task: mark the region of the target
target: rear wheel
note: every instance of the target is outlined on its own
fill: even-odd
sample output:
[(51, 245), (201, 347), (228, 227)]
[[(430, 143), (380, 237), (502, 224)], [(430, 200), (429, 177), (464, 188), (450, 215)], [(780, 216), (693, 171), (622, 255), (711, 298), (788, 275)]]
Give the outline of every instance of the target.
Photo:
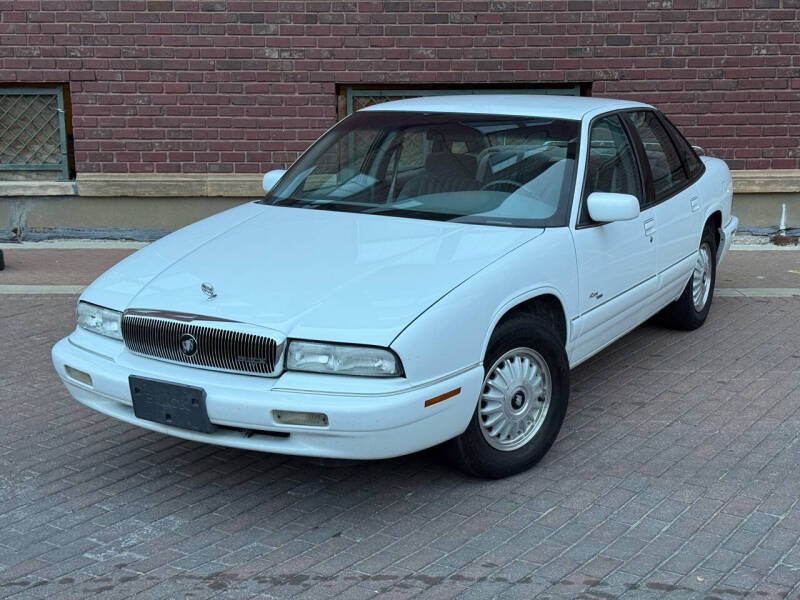
[(699, 328), (705, 321), (710, 310), (715, 285), (716, 269), (716, 240), (711, 226), (707, 224), (702, 236), (696, 262), (691, 276), (680, 298), (664, 309), (664, 318), (668, 326), (680, 330), (693, 330)]
[(481, 391), (474, 414), (465, 432), (449, 442), (446, 447), (449, 457), (461, 469), (474, 476), (490, 478), (502, 478), (526, 470), (538, 462), (556, 439), (565, 415), (569, 390), (567, 357), (564, 348), (550, 321), (533, 315), (520, 315), (501, 323), (492, 336), (484, 361), (485, 375)]

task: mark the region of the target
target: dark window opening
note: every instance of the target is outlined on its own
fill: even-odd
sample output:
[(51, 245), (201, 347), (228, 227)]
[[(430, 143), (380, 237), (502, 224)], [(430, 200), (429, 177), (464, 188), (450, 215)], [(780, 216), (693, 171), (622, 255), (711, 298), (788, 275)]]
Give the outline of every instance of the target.
[(5, 84), (0, 86), (0, 180), (69, 180), (74, 174), (74, 162), (72, 144), (71, 108), (68, 84), (32, 84), (24, 86)]
[[(591, 83), (577, 83), (575, 84), (536, 84), (514, 85), (505, 86), (501, 88), (496, 86), (422, 86), (418, 87), (385, 85), (343, 85), (338, 87), (338, 118), (341, 119), (365, 107), (384, 102), (426, 96), (490, 94), (532, 94), (586, 96), (590, 95)], [(452, 151), (458, 153), (457, 148)]]

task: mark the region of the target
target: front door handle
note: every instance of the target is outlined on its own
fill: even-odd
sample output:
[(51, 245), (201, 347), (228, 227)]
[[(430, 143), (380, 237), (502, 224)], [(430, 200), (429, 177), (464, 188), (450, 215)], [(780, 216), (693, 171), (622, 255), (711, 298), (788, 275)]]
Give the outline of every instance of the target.
[(644, 221), (644, 232), (646, 236), (652, 236), (655, 231), (656, 226), (655, 219), (651, 218)]

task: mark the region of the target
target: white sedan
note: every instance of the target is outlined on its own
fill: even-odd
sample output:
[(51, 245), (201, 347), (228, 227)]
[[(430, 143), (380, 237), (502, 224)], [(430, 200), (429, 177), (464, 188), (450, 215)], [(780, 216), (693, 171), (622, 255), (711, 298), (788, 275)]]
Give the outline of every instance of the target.
[(363, 109), (329, 130), (287, 170), (264, 175), (266, 197), (195, 223), (148, 246), (113, 267), (85, 290), (77, 306), (77, 329), (53, 347), (53, 364), (71, 394), (83, 404), (113, 417), (164, 434), (226, 446), (286, 454), (359, 459), (390, 458), (444, 443), (448, 454), (465, 471), (482, 477), (502, 477), (525, 470), (540, 460), (556, 439), (567, 409), (570, 370), (658, 312), (674, 328), (695, 329), (705, 321), (712, 301), (716, 268), (727, 251), (738, 222), (731, 214), (732, 182), (725, 162), (697, 154), (672, 124), (650, 105), (609, 99), (518, 95), (405, 99)]

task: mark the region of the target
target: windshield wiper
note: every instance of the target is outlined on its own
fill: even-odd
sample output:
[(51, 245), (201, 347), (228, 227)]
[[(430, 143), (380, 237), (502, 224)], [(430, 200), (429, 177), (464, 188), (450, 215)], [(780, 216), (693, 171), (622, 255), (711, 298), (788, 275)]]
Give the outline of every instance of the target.
[(262, 203), (278, 206), (295, 207), (317, 207), (319, 203), (299, 198), (289, 197), (271, 200), (267, 198)]

